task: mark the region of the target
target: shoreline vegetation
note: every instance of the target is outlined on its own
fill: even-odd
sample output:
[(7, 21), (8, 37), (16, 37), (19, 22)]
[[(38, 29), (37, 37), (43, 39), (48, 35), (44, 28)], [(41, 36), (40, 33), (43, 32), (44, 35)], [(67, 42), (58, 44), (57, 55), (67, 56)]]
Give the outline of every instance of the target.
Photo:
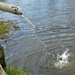
[(4, 21), (2, 20), (0, 20), (0, 39), (4, 39), (7, 33), (10, 29), (9, 25), (4, 24)]
[[(4, 40), (5, 43), (7, 41), (7, 37), (8, 38), (14, 34), (14, 32), (12, 31), (17, 31), (15, 30), (19, 29), (19, 27), (16, 22), (9, 20), (5, 21), (2, 19), (0, 19), (0, 39)], [(13, 33), (10, 33), (10, 31), (13, 32)]]
[[(5, 20), (0, 19), (0, 39), (4, 40), (4, 42), (7, 42), (6, 37), (8, 36), (9, 38), (8, 34), (11, 30), (11, 26), (12, 27), (15, 29), (19, 29), (19, 27), (13, 22), (9, 20), (7, 21), (3, 21)], [(15, 67), (6, 66), (5, 71), (7, 75), (27, 75), (29, 74), (25, 71), (22, 71), (22, 69)], [(0, 64), (1, 64), (1, 63), (0, 62)]]
[(22, 71), (22, 69), (15, 67), (13, 67), (7, 66), (5, 70), (6, 74), (9, 75), (27, 75), (29, 74), (25, 71)]

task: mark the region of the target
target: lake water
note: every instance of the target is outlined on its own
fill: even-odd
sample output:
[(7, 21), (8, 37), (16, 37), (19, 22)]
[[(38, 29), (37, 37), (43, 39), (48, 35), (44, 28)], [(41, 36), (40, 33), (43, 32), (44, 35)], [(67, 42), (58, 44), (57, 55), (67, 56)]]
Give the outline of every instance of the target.
[[(18, 22), (19, 23), (18, 25), (20, 28), (20, 30), (15, 31), (11, 32), (13, 33), (12, 40), (9, 40), (5, 43), (1, 43), (6, 46), (5, 51), (5, 55), (7, 64), (11, 64), (13, 66), (21, 67), (24, 71), (24, 69), (31, 73), (33, 75), (75, 75), (75, 40), (75, 0), (20, 0), (3, 0), (3, 3), (4, 2), (16, 5), (21, 7), (23, 12), (23, 16), (25, 16), (33, 25), (30, 24), (26, 19), (19, 15), (15, 15), (7, 12), (0, 11), (0, 18), (2, 18), (6, 20), (13, 20)], [(70, 56), (69, 57), (69, 65), (61, 69), (57, 69), (54, 65), (54, 64), (57, 60), (56, 61), (58, 53), (59, 54), (61, 55), (66, 49), (69, 49)], [(35, 28), (33, 26), (34, 24)], [(2, 0), (0, 0), (1, 2)]]

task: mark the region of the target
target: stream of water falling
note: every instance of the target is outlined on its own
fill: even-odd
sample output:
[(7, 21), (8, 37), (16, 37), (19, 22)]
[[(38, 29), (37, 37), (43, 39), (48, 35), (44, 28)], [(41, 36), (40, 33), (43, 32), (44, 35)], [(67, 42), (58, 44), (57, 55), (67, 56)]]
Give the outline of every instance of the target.
[[(45, 50), (48, 46), (42, 41), (41, 40), (35, 33), (35, 28), (36, 28), (34, 24), (26, 17), (23, 15), (21, 15), (22, 18), (29, 23), (32, 27), (32, 29), (31, 29), (33, 33), (33, 34), (39, 41), (39, 42), (45, 46), (44, 51), (47, 52)], [(59, 42), (63, 49), (64, 47), (66, 52), (66, 50), (69, 50), (71, 49), (67, 48), (62, 44), (61, 45), (62, 41), (59, 41)], [(18, 52), (15, 54), (13, 54), (5, 58), (6, 59), (7, 59), (13, 56), (18, 54)], [(52, 53), (51, 55), (54, 57), (54, 55)], [(46, 53), (49, 54), (50, 56), (50, 53)]]
[(26, 17), (23, 15), (20, 16), (25, 19), (33, 28), (32, 30), (34, 35), (35, 35), (35, 36), (40, 42), (42, 44), (46, 47), (48, 46), (42, 41), (41, 40), (35, 33), (35, 28), (36, 28), (34, 24)]
[[(35, 28), (36, 28), (34, 24), (26, 17), (23, 15), (20, 16), (25, 19), (33, 28), (32, 30), (34, 35), (35, 35), (35, 36), (40, 42), (41, 43), (46, 47), (48, 46), (42, 41), (41, 40), (35, 33)], [(67, 48), (62, 44), (61, 43), (61, 41), (58, 42), (60, 43), (62, 47), (67, 49), (69, 48)]]
[[(67, 52), (71, 49), (65, 47), (64, 45), (62, 44), (61, 44), (60, 40), (59, 43), (60, 43), (62, 47), (66, 49), (65, 50), (62, 54), (63, 55), (57, 55), (57, 60), (54, 64), (55, 67), (60, 69), (67, 65), (68, 63), (68, 56), (71, 55)], [(34, 24), (26, 17), (23, 15), (21, 16), (34, 28), (32, 29), (34, 36), (35, 34), (35, 36), (39, 41), (39, 42), (45, 46), (44, 51), (46, 49), (47, 45), (42, 41), (41, 40), (35, 33), (35, 28), (36, 28)], [(52, 53), (51, 55), (54, 57), (55, 57)], [(49, 54), (50, 56), (50, 53), (46, 53)], [(61, 61), (60, 59), (61, 57)], [(58, 58), (59, 58), (59, 59), (58, 60)], [(66, 63), (66, 61), (67, 61), (67, 62)]]

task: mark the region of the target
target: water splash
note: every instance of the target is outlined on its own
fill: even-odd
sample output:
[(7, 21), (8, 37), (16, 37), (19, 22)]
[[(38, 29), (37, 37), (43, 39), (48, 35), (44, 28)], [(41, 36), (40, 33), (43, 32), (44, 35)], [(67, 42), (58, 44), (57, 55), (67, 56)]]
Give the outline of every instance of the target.
[(58, 53), (56, 61), (54, 64), (54, 66), (58, 69), (62, 69), (63, 67), (68, 65), (69, 63), (69, 59), (68, 61), (70, 54), (68, 53), (69, 49), (68, 48), (62, 53), (64, 54), (59, 55)]
[(42, 44), (46, 47), (48, 46), (42, 41), (41, 40), (35, 33), (35, 26), (28, 18), (23, 15), (20, 16), (25, 19), (33, 28), (32, 30), (34, 35), (35, 35), (35, 36), (40, 42)]

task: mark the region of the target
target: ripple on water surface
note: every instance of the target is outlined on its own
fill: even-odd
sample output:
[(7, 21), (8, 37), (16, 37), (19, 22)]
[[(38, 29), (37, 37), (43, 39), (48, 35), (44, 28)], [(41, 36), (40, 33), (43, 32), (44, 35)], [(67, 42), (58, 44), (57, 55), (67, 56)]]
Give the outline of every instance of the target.
[[(75, 75), (75, 57), (75, 46), (74, 48), (75, 42), (75, 8), (75, 0), (71, 1), (71, 0), (37, 0), (21, 0), (23, 1), (17, 0), (13, 0), (13, 1), (15, 5), (19, 5), (23, 7), (23, 11), (24, 15), (26, 15), (35, 26), (34, 32), (33, 31), (33, 27), (27, 22), (23, 19), (18, 16), (13, 15), (6, 13), (0, 12), (2, 17), (6, 19), (16, 19), (20, 21), (21, 23), (19, 25), (21, 30), (14, 35), (12, 40), (8, 41), (6, 44), (7, 50), (5, 50), (5, 53), (6, 57), (10, 57), (5, 61), (7, 61), (12, 65), (22, 67), (24, 69), (25, 69), (33, 75), (67, 75)], [(69, 65), (64, 67), (61, 69), (57, 69), (54, 65), (54, 64), (57, 60), (57, 54), (62, 55), (62, 54), (66, 49), (67, 48), (71, 49), (69, 51), (70, 55), (68, 60), (70, 61)], [(6, 0), (8, 4), (9, 3), (12, 3), (12, 0)], [(44, 45), (45, 43), (47, 46), (46, 48)], [(7, 15), (11, 15), (9, 16), (7, 18)], [(38, 37), (38, 38), (36, 37), (37, 35)], [(40, 38), (40, 40), (37, 39)], [(35, 34), (32, 33), (34, 33), (35, 31)]]

